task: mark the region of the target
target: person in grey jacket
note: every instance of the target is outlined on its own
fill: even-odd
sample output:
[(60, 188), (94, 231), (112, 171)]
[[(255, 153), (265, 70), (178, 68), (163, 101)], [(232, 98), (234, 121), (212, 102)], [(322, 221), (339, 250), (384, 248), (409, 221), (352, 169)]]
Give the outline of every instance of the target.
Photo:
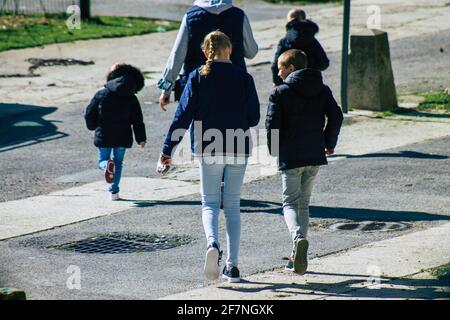
[(191, 72), (205, 63), (206, 59), (201, 50), (200, 45), (206, 35), (211, 31), (220, 30), (229, 36), (232, 42), (233, 48), (231, 59), (234, 65), (242, 66), (245, 70), (245, 64), (244, 57), (251, 59), (255, 57), (258, 52), (258, 46), (254, 38), (248, 17), (243, 11), (232, 4), (232, 0), (196, 0), (191, 8), (188, 9), (182, 20), (178, 35), (169, 58), (164, 72), (157, 86), (163, 91), (160, 97), (160, 106), (165, 111), (165, 107), (170, 101), (170, 95), (175, 86), (176, 81), (183, 66), (183, 71), (180, 77), (180, 85), (182, 89), (187, 82), (188, 76)]

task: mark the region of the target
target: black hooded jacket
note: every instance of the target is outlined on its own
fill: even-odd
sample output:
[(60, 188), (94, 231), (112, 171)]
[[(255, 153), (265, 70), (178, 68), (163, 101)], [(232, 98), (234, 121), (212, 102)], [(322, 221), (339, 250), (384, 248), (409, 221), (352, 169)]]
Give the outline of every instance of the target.
[(135, 94), (136, 90), (136, 84), (131, 77), (123, 76), (107, 82), (102, 90), (97, 92), (86, 109), (85, 114), (86, 125), (89, 130), (95, 130), (94, 146), (109, 148), (120, 147), (130, 148), (133, 143), (133, 130), (136, 142), (146, 142), (146, 134), (141, 107), (139, 102)]
[(323, 71), (329, 67), (329, 60), (323, 48), (315, 37), (315, 35), (319, 30), (317, 24), (309, 20), (291, 20), (286, 26), (287, 33), (285, 37), (280, 40), (277, 49), (272, 67), (273, 81), (274, 84), (278, 85), (282, 83), (282, 79), (278, 75), (278, 59), (282, 53), (291, 49), (299, 49), (306, 53), (308, 62), (307, 68)]
[[(283, 84), (275, 88), (270, 98), (266, 119), (267, 141), (270, 154), (279, 158), (279, 169), (284, 170), (307, 166), (327, 164), (325, 148), (333, 149), (336, 145), (343, 119), (342, 111), (335, 100), (329, 87), (323, 84), (321, 73), (313, 69), (303, 69), (291, 73), (285, 80)], [(275, 128), (279, 130), (278, 137), (276, 133)]]

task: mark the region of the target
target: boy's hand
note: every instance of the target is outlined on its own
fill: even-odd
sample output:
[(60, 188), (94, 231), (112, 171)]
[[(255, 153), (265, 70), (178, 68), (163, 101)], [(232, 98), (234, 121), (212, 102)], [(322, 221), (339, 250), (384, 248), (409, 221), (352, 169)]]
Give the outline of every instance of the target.
[(144, 148), (146, 144), (146, 142), (141, 142), (138, 144), (142, 147), (140, 148)]
[(170, 102), (170, 95), (168, 96), (166, 96), (163, 92), (160, 97), (160, 106), (163, 111), (166, 111), (166, 108), (165, 108)]
[(325, 148), (325, 152), (327, 155), (331, 155), (334, 154), (334, 149), (329, 149)]

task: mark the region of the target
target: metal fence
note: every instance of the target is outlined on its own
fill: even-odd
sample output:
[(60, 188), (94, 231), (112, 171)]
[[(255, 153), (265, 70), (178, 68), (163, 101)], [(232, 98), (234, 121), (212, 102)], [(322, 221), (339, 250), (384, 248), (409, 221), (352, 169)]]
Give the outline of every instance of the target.
[(80, 0), (0, 0), (0, 15), (5, 13), (14, 14), (45, 14), (50, 13), (55, 14), (66, 13), (68, 7), (72, 5), (80, 5)]

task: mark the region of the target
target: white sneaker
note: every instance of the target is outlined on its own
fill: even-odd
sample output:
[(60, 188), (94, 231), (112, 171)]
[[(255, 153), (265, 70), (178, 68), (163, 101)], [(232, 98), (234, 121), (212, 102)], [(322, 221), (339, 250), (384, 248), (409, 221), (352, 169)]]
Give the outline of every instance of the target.
[(215, 243), (212, 245), (208, 246), (208, 247), (205, 259), (204, 270), (204, 275), (206, 279), (210, 280), (214, 280), (218, 278), (219, 278), (220, 273), (219, 266), (220, 261), (221, 253), (218, 248), (218, 247)]
[(120, 200), (119, 193), (110, 193), (110, 200), (112, 201), (116, 201)]

